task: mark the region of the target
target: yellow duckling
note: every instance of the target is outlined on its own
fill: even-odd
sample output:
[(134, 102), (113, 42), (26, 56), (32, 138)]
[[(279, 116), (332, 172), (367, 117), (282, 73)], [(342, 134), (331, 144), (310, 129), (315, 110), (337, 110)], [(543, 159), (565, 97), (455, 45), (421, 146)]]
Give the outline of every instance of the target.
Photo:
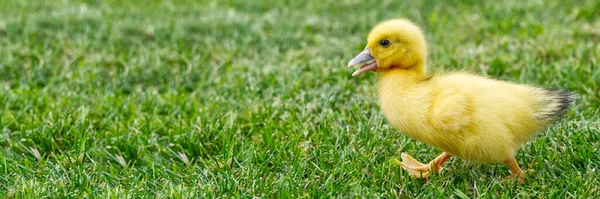
[(414, 177), (427, 178), (431, 172), (438, 172), (442, 170), (442, 166), (450, 157), (455, 156), (469, 161), (503, 163), (508, 166), (512, 175), (524, 179), (525, 173), (519, 167), (515, 158), (515, 152), (526, 142), (533, 138), (535, 134), (543, 130), (566, 113), (575, 96), (570, 92), (548, 90), (531, 86), (499, 81), (464, 73), (451, 73), (432, 76), (428, 75), (426, 68), (426, 42), (420, 28), (406, 19), (395, 19), (383, 22), (374, 27), (368, 36), (366, 49), (348, 63), (348, 67), (361, 66), (352, 75), (357, 76), (369, 70), (382, 73), (379, 83), (379, 102), (385, 116), (392, 126), (408, 136), (444, 151), (442, 154), (427, 164), (420, 163), (407, 154), (401, 154), (403, 161), (398, 163)]

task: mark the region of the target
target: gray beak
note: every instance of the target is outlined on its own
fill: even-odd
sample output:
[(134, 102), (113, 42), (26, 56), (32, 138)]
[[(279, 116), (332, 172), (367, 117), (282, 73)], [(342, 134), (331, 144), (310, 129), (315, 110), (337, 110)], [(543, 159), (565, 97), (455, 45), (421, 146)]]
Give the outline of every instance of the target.
[(352, 76), (356, 76), (361, 74), (367, 71), (373, 71), (377, 69), (377, 63), (375, 58), (371, 56), (370, 50), (371, 49), (367, 48), (360, 53), (356, 56), (356, 57), (349, 61), (348, 66), (349, 67), (360, 65), (360, 68), (355, 71), (352, 75)]

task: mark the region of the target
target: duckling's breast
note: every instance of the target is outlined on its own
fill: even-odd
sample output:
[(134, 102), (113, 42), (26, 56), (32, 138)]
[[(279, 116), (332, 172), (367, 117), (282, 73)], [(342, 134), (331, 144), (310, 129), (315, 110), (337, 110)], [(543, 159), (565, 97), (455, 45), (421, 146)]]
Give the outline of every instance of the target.
[(431, 104), (431, 93), (428, 88), (415, 85), (407, 85), (395, 84), (392, 82), (381, 81), (380, 83), (379, 98), (380, 106), (386, 118), (393, 127), (399, 130), (406, 135), (410, 137), (429, 144), (435, 139), (431, 133), (434, 130), (427, 120), (427, 116), (428, 110)]

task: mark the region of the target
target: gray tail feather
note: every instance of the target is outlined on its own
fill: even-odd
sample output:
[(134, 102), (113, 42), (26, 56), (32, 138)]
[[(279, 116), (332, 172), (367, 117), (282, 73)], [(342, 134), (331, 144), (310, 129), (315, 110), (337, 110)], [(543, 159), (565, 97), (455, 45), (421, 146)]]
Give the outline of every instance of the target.
[(566, 114), (573, 102), (576, 98), (575, 94), (569, 91), (565, 90), (547, 90), (547, 91), (550, 97), (551, 95), (551, 101), (554, 102), (554, 107), (551, 112), (547, 112), (544, 116), (549, 119), (554, 120), (555, 120), (559, 119)]

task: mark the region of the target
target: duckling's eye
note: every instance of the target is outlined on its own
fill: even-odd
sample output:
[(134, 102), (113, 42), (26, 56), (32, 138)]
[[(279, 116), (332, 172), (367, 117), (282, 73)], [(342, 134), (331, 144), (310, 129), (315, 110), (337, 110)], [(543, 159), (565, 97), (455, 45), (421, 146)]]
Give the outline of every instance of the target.
[(385, 39), (384, 39), (380, 41), (380, 45), (384, 47), (386, 47), (390, 45), (390, 44), (389, 40)]

